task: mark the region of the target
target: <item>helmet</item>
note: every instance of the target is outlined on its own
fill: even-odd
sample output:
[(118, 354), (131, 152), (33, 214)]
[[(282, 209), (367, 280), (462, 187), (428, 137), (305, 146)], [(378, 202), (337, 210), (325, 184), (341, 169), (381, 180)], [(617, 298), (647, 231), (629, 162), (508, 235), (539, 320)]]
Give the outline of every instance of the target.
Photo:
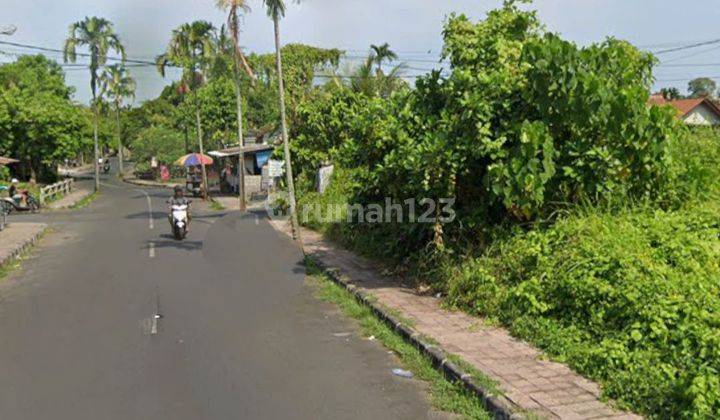
[(177, 185), (173, 188), (175, 192), (182, 192), (183, 190), (183, 188), (179, 185)]
[(12, 184), (16, 184), (19, 183), (18, 179), (16, 178), (12, 178), (11, 181)]

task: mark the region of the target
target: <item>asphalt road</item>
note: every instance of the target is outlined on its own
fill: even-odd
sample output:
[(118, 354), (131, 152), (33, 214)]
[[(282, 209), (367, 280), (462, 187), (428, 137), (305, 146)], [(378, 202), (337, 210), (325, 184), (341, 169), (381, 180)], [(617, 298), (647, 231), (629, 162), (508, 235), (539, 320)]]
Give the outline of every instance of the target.
[[(339, 337), (335, 334), (354, 331), (354, 324), (344, 318), (330, 305), (316, 300), (305, 283), (301, 254), (291, 241), (275, 232), (264, 219), (253, 214), (219, 213), (196, 214), (188, 238), (180, 243), (170, 237), (164, 203), (170, 192), (163, 190), (143, 190), (105, 178), (102, 195), (85, 210), (35, 216), (20, 216), (15, 220), (50, 220), (54, 230), (20, 269), (0, 284), (0, 420), (156, 419), (412, 419), (445, 417), (430, 410), (423, 383), (392, 376), (390, 370), (399, 362), (376, 342), (367, 341), (355, 334)], [(163, 316), (154, 327), (152, 319), (158, 313)]]

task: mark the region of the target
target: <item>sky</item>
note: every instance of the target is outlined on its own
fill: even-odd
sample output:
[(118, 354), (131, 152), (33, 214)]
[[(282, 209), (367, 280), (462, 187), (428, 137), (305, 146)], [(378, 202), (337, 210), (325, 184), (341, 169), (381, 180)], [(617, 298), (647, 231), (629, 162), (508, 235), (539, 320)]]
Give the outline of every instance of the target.
[[(288, 3), (287, 17), (281, 23), (283, 43), (297, 42), (323, 47), (336, 47), (356, 56), (366, 54), (369, 45), (388, 42), (410, 69), (406, 73), (412, 75), (436, 66), (442, 46), (442, 24), (451, 12), (464, 13), (474, 19), (481, 19), (487, 11), (500, 5), (501, 0), (303, 0), (301, 4)], [(70, 24), (91, 15), (101, 16), (113, 21), (130, 58), (150, 60), (163, 51), (172, 29), (185, 22), (197, 19), (208, 20), (219, 26), (225, 21), (224, 13), (214, 8), (215, 0), (0, 0), (3, 12), (0, 16), (0, 26), (10, 24), (18, 28), (13, 36), (0, 36), (0, 40), (61, 49)], [(627, 40), (642, 48), (655, 51), (720, 38), (720, 3), (715, 0), (694, 0), (691, 8), (688, 3), (668, 0), (537, 0), (533, 5), (547, 29), (581, 45), (602, 41), (608, 36)], [(708, 76), (720, 81), (720, 43), (662, 55), (663, 61), (656, 70), (656, 88), (674, 86), (684, 91), (690, 78)], [(249, 0), (252, 10), (244, 19), (242, 43), (247, 52), (273, 52), (273, 27), (262, 6), (261, 0)], [(136, 103), (157, 96), (164, 85), (179, 74), (171, 71), (168, 79), (162, 79), (153, 67), (131, 69), (138, 82)], [(88, 70), (67, 70), (67, 82), (77, 87), (76, 100), (86, 102), (89, 98)], [(8, 61), (27, 50), (0, 45), (0, 51), (11, 54), (0, 55), (0, 61)], [(61, 61), (61, 55), (47, 54)]]

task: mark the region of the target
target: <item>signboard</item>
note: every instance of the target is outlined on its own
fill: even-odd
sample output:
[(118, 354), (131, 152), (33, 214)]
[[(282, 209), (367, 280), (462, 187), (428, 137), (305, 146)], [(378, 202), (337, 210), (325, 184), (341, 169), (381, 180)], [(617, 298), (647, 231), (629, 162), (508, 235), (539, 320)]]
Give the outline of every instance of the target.
[(158, 167), (158, 162), (156, 157), (152, 157), (151, 160), (151, 167), (154, 169)]
[(267, 164), (268, 168), (268, 175), (272, 178), (279, 177), (283, 176), (284, 172), (284, 161), (274, 160), (270, 159)]
[(324, 166), (320, 168), (318, 172), (317, 185), (317, 189), (320, 194), (324, 193), (330, 183), (330, 181), (334, 168), (333, 164), (328, 166)]

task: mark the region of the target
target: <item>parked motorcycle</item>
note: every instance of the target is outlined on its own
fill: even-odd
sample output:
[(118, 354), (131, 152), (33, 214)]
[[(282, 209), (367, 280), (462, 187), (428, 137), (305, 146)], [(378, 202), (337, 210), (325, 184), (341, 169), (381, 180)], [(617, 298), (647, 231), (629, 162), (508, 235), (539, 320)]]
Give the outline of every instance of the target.
[[(34, 213), (40, 210), (40, 204), (36, 197), (28, 192), (22, 192), (26, 197), (26, 205), (22, 205), (22, 201), (20, 198), (12, 197), (4, 197), (0, 198), (5, 208), (6, 213), (10, 213), (14, 211), (22, 212), (25, 211), (29, 211)], [(0, 186), (0, 191), (4, 191), (10, 189), (5, 186)]]
[(182, 240), (186, 237), (188, 224), (188, 209), (189, 205), (171, 205), (171, 219), (173, 234), (176, 240)]
[(104, 164), (103, 165), (103, 172), (104, 174), (108, 174), (110, 170), (110, 164), (109, 160), (105, 160)]

